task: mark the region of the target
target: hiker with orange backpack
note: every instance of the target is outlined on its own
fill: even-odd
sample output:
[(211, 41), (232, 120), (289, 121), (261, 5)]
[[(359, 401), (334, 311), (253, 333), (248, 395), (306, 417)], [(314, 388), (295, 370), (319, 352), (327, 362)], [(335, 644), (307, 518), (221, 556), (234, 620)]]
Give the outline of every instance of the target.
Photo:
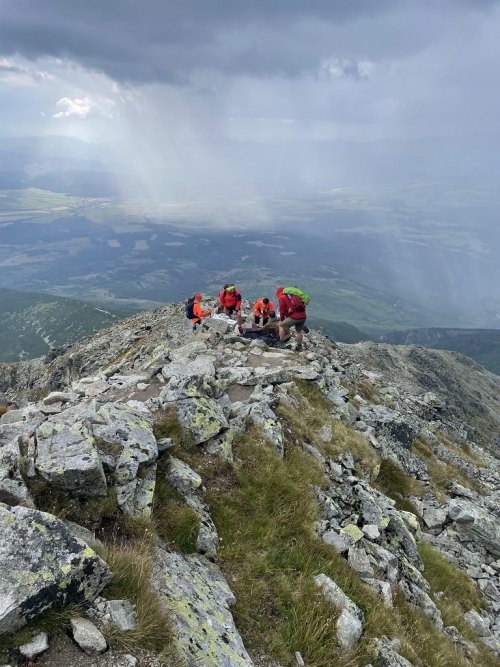
[(201, 319), (207, 317), (211, 316), (211, 310), (203, 311), (201, 305), (202, 295), (198, 293), (188, 300), (186, 307), (186, 317), (192, 321), (193, 325), (193, 331), (197, 330), (196, 329), (197, 325), (201, 323)]
[(254, 305), (254, 318), (255, 324), (260, 325), (260, 320), (262, 317), (262, 326), (266, 325), (269, 319), (269, 313), (274, 310), (274, 305), (267, 297), (258, 299)]
[(231, 284), (226, 284), (219, 295), (219, 303), (224, 309), (225, 314), (232, 316), (233, 312), (235, 312), (238, 326), (241, 330), (242, 324), (242, 319), (241, 308), (242, 298), (240, 292)]
[(279, 329), (280, 346), (285, 344), (290, 337), (290, 331), (291, 327), (295, 327), (297, 343), (295, 351), (302, 352), (303, 330), (307, 318), (306, 311), (306, 302), (309, 303), (309, 297), (297, 288), (289, 288), (279, 287), (276, 292), (276, 295), (279, 299), (280, 324)]

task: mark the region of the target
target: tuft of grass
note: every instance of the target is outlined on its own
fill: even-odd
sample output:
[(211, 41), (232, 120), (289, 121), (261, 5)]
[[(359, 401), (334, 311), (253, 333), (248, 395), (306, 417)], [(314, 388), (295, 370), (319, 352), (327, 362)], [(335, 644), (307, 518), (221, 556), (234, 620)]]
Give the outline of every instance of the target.
[(50, 637), (64, 634), (69, 630), (71, 623), (71, 619), (82, 615), (82, 607), (75, 604), (69, 604), (63, 607), (61, 606), (56, 606), (44, 612), (25, 626), (12, 634), (0, 636), (0, 654), (11, 652), (19, 648), (22, 644), (30, 642), (35, 634), (43, 631), (48, 633)]
[(433, 591), (442, 592), (449, 602), (460, 605), (464, 612), (472, 608), (479, 609), (484, 606), (484, 601), (478, 588), (465, 573), (451, 563), (435, 549), (429, 544), (425, 542), (420, 542), (418, 546), (420, 555), (424, 564), (424, 574)]
[(430, 447), (422, 440), (420, 438), (416, 438), (412, 444), (411, 452), (425, 459), (429, 459), (433, 457), (434, 453)]
[(309, 381), (298, 378), (295, 378), (294, 382), (301, 396), (305, 398), (313, 408), (327, 411), (331, 409), (333, 405), (320, 390)]
[(450, 462), (441, 461), (424, 441), (417, 438), (412, 445), (411, 451), (415, 454), (426, 460), (428, 473), (431, 481), (431, 489), (435, 496), (443, 503), (446, 499), (446, 492), (451, 481), (455, 480), (460, 484), (480, 494), (484, 494), (484, 490), (480, 483), (468, 476), (462, 468)]
[(170, 654), (173, 648), (174, 634), (171, 618), (160, 602), (158, 595), (151, 582), (154, 552), (150, 541), (137, 542), (122, 543), (114, 542), (99, 550), (99, 554), (108, 564), (113, 573), (113, 578), (101, 594), (108, 599), (127, 599), (135, 606), (138, 622), (137, 629), (122, 633), (118, 628), (110, 626), (103, 631), (109, 644), (117, 644), (127, 651), (132, 652), (141, 649), (155, 651), (164, 656)]
[(168, 481), (165, 476), (165, 466), (166, 458), (162, 458), (159, 463), (153, 502), (153, 523), (160, 538), (172, 548), (186, 554), (195, 552), (200, 525), (200, 517), (195, 511), (187, 506), (183, 497)]
[(72, 496), (68, 493), (50, 486), (48, 482), (40, 478), (32, 478), (24, 477), (28, 490), (36, 508), (40, 510), (54, 515), (61, 519), (73, 521), (93, 531), (99, 529), (104, 522), (116, 519), (119, 514), (116, 489), (109, 487), (105, 498), (79, 498)]
[(155, 421), (153, 428), (153, 432), (156, 439), (165, 438), (172, 438), (177, 448), (183, 450), (188, 450), (193, 447), (193, 443), (189, 434), (179, 421), (177, 415), (176, 409), (174, 405), (170, 405), (166, 409), (161, 417)]
[(421, 482), (406, 475), (399, 466), (389, 459), (382, 459), (380, 465), (380, 471), (374, 483), (374, 487), (396, 502), (397, 509), (415, 513), (415, 509), (411, 502), (405, 498), (411, 495), (421, 496), (425, 488)]
[(357, 387), (359, 395), (367, 401), (372, 403), (376, 402), (376, 403), (380, 402), (379, 399), (379, 392), (376, 386), (367, 378), (363, 380), (359, 383)]
[(440, 440), (442, 445), (461, 458), (472, 462), (478, 467), (485, 467), (486, 465), (485, 461), (471, 451), (470, 445), (466, 443), (460, 446), (457, 445), (453, 437), (442, 431), (436, 431), (435, 434)]
[(8, 412), (10, 408), (11, 410), (10, 406), (6, 405), (0, 405), (0, 416), (1, 416), (7, 412)]

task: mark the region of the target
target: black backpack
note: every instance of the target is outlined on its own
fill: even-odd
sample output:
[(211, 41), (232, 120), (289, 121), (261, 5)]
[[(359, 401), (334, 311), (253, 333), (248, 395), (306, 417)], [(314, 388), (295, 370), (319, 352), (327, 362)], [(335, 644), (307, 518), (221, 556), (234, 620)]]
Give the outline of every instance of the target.
[(195, 300), (194, 296), (189, 298), (188, 299), (186, 303), (185, 310), (186, 318), (190, 319), (190, 320), (194, 318), (194, 314), (193, 311)]

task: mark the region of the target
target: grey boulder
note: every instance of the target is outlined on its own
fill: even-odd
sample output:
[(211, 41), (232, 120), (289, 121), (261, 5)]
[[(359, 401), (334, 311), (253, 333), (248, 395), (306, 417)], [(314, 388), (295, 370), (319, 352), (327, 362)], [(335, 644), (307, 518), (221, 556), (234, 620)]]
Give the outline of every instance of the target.
[(111, 573), (107, 565), (83, 542), (73, 536), (63, 522), (49, 514), (21, 506), (9, 508), (0, 504), (0, 520), (2, 527), (0, 538), (0, 580), (2, 584), (2, 596), (0, 600), (0, 634), (11, 633), (44, 611), (57, 604), (76, 603), (93, 600), (110, 580)]
[(92, 497), (106, 495), (106, 481), (102, 464), (91, 431), (86, 423), (77, 421), (72, 427), (62, 423), (45, 422), (36, 430), (37, 444), (37, 455), (35, 466), (38, 473), (56, 488), (72, 492), (78, 495)]

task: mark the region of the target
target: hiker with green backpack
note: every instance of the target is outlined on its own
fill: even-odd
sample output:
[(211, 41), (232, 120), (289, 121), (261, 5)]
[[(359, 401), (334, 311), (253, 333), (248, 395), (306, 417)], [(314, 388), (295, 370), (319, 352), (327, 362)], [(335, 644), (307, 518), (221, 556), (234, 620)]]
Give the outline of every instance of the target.
[(297, 343), (295, 350), (301, 353), (302, 349), (303, 332), (307, 316), (306, 313), (306, 306), (310, 300), (309, 296), (304, 293), (296, 287), (279, 287), (275, 293), (279, 300), (280, 324), (279, 331), (280, 345), (286, 343), (290, 337), (290, 331), (291, 327), (295, 327)]

